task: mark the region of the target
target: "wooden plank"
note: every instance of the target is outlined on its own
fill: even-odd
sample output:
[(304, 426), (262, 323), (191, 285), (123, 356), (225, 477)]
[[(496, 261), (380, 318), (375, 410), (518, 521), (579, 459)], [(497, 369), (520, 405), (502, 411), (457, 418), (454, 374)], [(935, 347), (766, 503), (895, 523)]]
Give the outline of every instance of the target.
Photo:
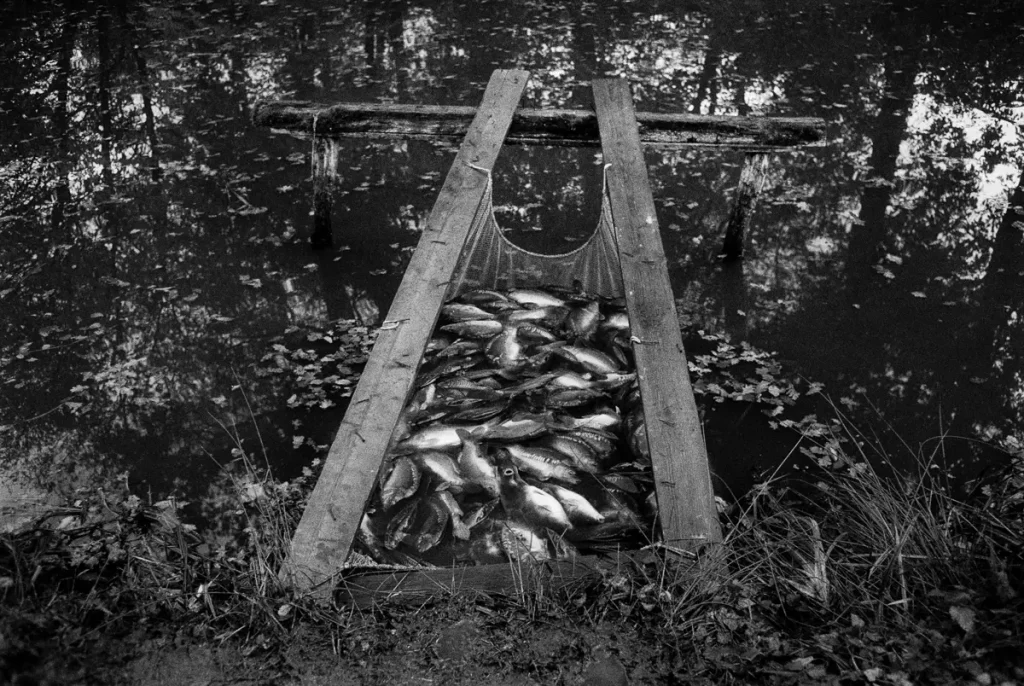
[[(465, 135), (476, 111), (474, 107), (357, 103), (326, 105), (303, 101), (257, 102), (252, 119), (257, 126), (335, 137), (378, 138), (421, 138), (435, 140), (459, 140)], [(819, 118), (731, 116), (682, 114), (636, 113), (641, 142), (649, 146), (670, 147), (698, 146), (762, 150), (792, 147), (822, 146), (825, 140), (825, 121)], [(597, 118), (593, 111), (566, 109), (520, 109), (514, 116), (506, 142), (527, 145), (556, 145), (597, 146), (600, 142)]]
[(430, 598), (453, 594), (515, 595), (520, 597), (544, 591), (559, 592), (575, 587), (600, 575), (600, 569), (609, 567), (600, 563), (595, 559), (579, 558), (575, 560), (549, 561), (533, 565), (511, 563), (447, 568), (376, 572), (371, 570), (355, 574), (344, 574), (339, 584), (339, 603), (347, 603), (363, 609), (383, 601), (402, 603), (418, 603)]
[(662, 536), (667, 544), (691, 550), (702, 542), (721, 540), (703, 434), (692, 390), (664, 253), (628, 84), (621, 79), (595, 80), (593, 88), (607, 175), (608, 190), (619, 253), (649, 446), (652, 458)]
[(313, 591), (321, 598), (329, 598), (333, 579), (347, 557), (382, 462), (435, 324), (449, 283), (487, 184), (487, 175), (468, 165), (492, 169), (529, 74), (521, 70), (496, 70), (492, 76), (480, 106), (440, 192), (359, 381), (293, 539), (289, 558), (282, 568), (281, 577), (301, 591)]
[[(580, 556), (571, 560), (553, 560), (531, 565), (513, 563), (445, 568), (416, 569), (392, 571), (356, 570), (344, 573), (339, 584), (339, 603), (351, 604), (359, 608), (367, 608), (385, 601), (393, 603), (421, 603), (429, 599), (452, 594), (475, 594), (524, 597), (541, 593), (560, 593), (580, 588), (604, 576), (624, 570), (640, 570), (659, 557), (649, 550), (634, 553), (624, 552), (612, 557)], [(680, 581), (680, 575), (697, 573), (704, 566), (693, 559), (672, 557), (667, 561), (658, 559), (658, 564), (673, 564), (673, 581)]]

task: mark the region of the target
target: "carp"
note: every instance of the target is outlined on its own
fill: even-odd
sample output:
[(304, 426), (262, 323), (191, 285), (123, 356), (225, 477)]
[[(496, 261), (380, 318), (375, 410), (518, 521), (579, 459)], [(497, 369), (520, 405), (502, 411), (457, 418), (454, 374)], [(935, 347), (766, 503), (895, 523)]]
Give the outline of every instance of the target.
[(506, 462), (497, 468), (500, 487), (502, 506), (509, 515), (531, 525), (545, 527), (560, 533), (573, 527), (565, 510), (556, 498), (547, 492), (524, 481), (513, 464)]

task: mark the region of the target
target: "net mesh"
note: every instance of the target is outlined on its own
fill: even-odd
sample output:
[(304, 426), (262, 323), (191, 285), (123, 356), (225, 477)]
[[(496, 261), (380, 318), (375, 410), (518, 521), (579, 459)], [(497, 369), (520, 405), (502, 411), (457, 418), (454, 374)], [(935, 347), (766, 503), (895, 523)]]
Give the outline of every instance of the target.
[(487, 185), (449, 289), (448, 298), (454, 298), (469, 290), (481, 288), (499, 290), (543, 286), (553, 286), (611, 298), (620, 297), (624, 294), (616, 244), (606, 185), (602, 194), (601, 212), (597, 228), (586, 242), (574, 250), (559, 254), (544, 254), (532, 252), (515, 245), (504, 236), (495, 219), (492, 196), (492, 178), (489, 171), (478, 167), (472, 167), (481, 173), (487, 174)]

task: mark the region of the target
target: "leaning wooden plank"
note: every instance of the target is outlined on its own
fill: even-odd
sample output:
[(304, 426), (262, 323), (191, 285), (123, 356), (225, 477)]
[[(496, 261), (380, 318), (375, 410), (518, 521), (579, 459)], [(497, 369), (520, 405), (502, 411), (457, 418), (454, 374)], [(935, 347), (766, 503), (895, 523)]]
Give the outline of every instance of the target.
[(595, 80), (593, 88), (607, 173), (608, 191), (618, 247), (649, 446), (652, 458), (662, 534), (665, 544), (690, 549), (703, 542), (721, 539), (701, 425), (692, 391), (660, 233), (634, 115), (630, 90), (625, 80)]
[(406, 401), (428, 339), (434, 329), (443, 300), (474, 216), (485, 192), (487, 176), (469, 165), (489, 170), (495, 162), (514, 110), (530, 74), (520, 70), (497, 70), (493, 74), (476, 115), (441, 190), (358, 383), (322, 471), (293, 538), (290, 555), (282, 570), (282, 577), (302, 591), (314, 590), (321, 599), (330, 596), (331, 582), (348, 555), (384, 455)]
[[(252, 119), (258, 126), (336, 137), (396, 137), (458, 140), (464, 136), (475, 113), (474, 107), (351, 103), (327, 105), (301, 101), (257, 102)], [(754, 150), (823, 145), (825, 138), (825, 122), (821, 118), (728, 116), (682, 114), (637, 113), (641, 143), (653, 146), (713, 146)], [(597, 119), (593, 111), (561, 109), (521, 109), (514, 116), (506, 143), (546, 145), (598, 145), (600, 141)]]

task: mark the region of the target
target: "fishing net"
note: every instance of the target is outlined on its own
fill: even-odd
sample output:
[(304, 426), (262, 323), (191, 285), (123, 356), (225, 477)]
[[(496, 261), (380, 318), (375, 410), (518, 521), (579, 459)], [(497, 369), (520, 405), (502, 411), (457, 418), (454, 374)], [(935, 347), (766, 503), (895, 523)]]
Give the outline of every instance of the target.
[(487, 175), (487, 185), (449, 289), (449, 300), (473, 289), (507, 290), (516, 288), (550, 286), (612, 298), (624, 295), (606, 183), (602, 184), (603, 188), (600, 218), (596, 230), (584, 244), (569, 252), (558, 254), (540, 254), (519, 247), (505, 237), (495, 220), (492, 193), (493, 188), (491, 172), (474, 166), (476, 170)]
[(506, 238), (495, 220), (490, 172), (473, 166), (488, 178), (447, 293), (449, 301), (441, 310), (437, 331), (425, 350), (420, 368), (362, 519), (349, 568), (414, 570), (423, 565), (529, 563), (638, 548), (652, 540), (657, 507), (639, 389), (637, 385), (616, 242), (605, 183), (597, 229), (579, 248), (559, 254), (542, 254), (521, 248)]

